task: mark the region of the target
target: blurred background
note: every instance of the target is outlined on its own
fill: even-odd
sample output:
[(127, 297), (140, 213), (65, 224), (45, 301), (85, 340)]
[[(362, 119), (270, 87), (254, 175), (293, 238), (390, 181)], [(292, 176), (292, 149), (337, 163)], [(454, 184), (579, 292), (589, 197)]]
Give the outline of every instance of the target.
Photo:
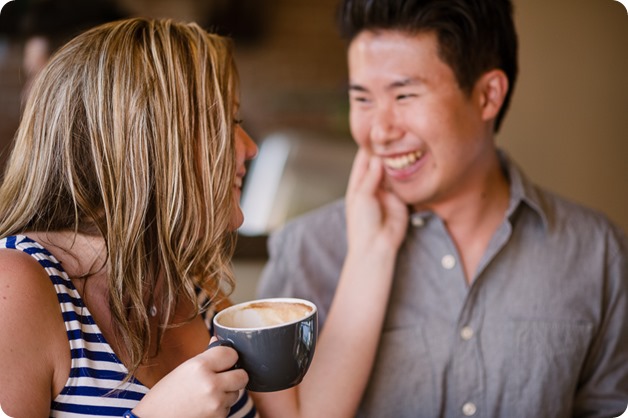
[[(337, 0), (16, 0), (6, 4), (0, 16), (0, 170), (3, 166), (19, 119), (22, 93), (28, 87), (29, 77), (45, 59), (45, 54), (77, 32), (100, 22), (126, 16), (170, 17), (197, 23), (234, 38), (241, 81), (242, 116), (247, 130), (260, 146), (260, 154), (250, 167), (241, 201), (247, 219), (242, 227), (234, 265), (239, 284), (233, 297), (236, 301), (253, 299), (256, 280), (266, 259), (266, 235), (289, 219), (341, 196), (344, 191), (355, 147), (348, 132), (345, 49), (334, 24)], [(520, 76), (511, 108), (497, 139), (534, 181), (566, 197), (603, 212), (628, 232), (628, 13), (622, 4), (613, 0), (514, 0), (520, 47)]]

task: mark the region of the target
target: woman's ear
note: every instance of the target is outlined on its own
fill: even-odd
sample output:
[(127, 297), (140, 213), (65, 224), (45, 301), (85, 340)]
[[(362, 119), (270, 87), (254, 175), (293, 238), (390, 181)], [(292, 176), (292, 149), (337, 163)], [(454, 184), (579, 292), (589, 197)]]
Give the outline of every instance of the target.
[(493, 69), (483, 74), (475, 85), (478, 90), (480, 103), (483, 120), (488, 121), (496, 118), (507, 94), (509, 86), (508, 78), (502, 70), (498, 69)]

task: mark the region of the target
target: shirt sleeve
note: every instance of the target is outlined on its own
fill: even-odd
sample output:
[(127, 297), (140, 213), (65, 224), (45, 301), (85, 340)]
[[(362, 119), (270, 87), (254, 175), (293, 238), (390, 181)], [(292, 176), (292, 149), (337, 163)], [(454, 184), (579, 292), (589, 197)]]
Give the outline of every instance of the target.
[(605, 290), (605, 298), (603, 302), (603, 319), (583, 366), (580, 381), (576, 393), (573, 417), (618, 417), (626, 410), (628, 403), (628, 281), (626, 236), (620, 231), (615, 230), (609, 237), (607, 242), (608, 254), (607, 270), (603, 275)]
[(319, 328), (322, 328), (335, 291), (346, 252), (346, 240), (344, 214), (344, 206), (340, 203), (336, 203), (290, 222), (270, 236), (268, 243), (269, 259), (260, 277), (256, 295), (261, 298), (280, 297), (296, 297), (312, 301), (318, 308)]

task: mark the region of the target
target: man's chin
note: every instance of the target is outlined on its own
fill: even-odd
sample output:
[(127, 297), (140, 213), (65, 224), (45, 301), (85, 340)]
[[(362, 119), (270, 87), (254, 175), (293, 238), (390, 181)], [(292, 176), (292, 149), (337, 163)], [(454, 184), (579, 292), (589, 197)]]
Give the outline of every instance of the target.
[(389, 190), (397, 196), (402, 202), (411, 207), (415, 208), (424, 207), (428, 207), (430, 203), (431, 199), (427, 196), (421, 195), (417, 192), (416, 188), (410, 190), (406, 187), (391, 187)]

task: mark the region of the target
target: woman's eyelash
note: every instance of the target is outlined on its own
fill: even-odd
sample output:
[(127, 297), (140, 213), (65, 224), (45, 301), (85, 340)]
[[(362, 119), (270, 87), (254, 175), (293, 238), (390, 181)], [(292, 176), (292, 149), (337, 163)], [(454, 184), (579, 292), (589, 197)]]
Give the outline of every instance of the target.
[(240, 125), (244, 122), (243, 119), (237, 118), (233, 120), (234, 124), (239, 125)]

